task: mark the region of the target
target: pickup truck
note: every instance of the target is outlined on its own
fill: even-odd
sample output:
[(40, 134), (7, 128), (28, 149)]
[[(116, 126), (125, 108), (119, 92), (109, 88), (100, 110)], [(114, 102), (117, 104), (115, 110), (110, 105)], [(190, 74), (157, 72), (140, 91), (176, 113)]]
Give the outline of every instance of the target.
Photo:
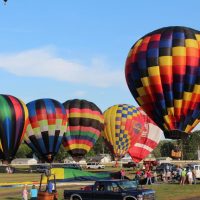
[(88, 186), (87, 186), (81, 190), (64, 190), (64, 199), (67, 200), (119, 200), (155, 200), (155, 191), (151, 189), (147, 189), (139, 188), (136, 182), (137, 181), (121, 180), (108, 180), (104, 181), (96, 181), (94, 185)]

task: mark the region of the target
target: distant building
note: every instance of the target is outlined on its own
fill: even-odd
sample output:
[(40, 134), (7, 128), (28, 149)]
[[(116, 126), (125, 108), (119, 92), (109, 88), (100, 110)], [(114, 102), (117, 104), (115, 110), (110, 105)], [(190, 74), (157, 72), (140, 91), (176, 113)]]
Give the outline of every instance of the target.
[(173, 159), (170, 157), (161, 157), (157, 158), (157, 160), (159, 164), (164, 163), (170, 163)]
[(33, 165), (38, 163), (38, 161), (36, 159), (32, 158), (16, 158), (18, 159), (14, 159), (11, 163), (12, 164), (16, 164), (29, 165)]
[(130, 155), (128, 154), (126, 154), (121, 160), (121, 162), (128, 163), (128, 162), (132, 162), (133, 161)]
[(101, 155), (97, 155), (93, 157), (92, 157), (87, 161), (91, 162), (106, 163), (112, 162), (110, 161), (112, 160), (110, 155), (108, 154), (99, 154)]

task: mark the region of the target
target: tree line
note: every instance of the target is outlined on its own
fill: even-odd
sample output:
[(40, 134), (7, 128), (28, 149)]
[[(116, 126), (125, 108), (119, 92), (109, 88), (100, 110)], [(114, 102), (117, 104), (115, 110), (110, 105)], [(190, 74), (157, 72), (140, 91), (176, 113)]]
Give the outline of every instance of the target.
[[(174, 146), (178, 146), (182, 152), (182, 159), (185, 160), (197, 160), (198, 158), (198, 150), (200, 150), (200, 131), (194, 131), (187, 139), (181, 140), (162, 140), (154, 150), (152, 153), (156, 158), (161, 157), (170, 157), (171, 155), (171, 151), (176, 147)], [(103, 137), (99, 138), (95, 145), (91, 150), (86, 156), (86, 159), (100, 154), (105, 153), (111, 154), (106, 144), (105, 143)], [(16, 155), (16, 158), (32, 158), (34, 153), (26, 144), (22, 143), (19, 148)], [(69, 157), (69, 155), (62, 145), (61, 145), (60, 149), (55, 158), (56, 163), (57, 162), (62, 162), (65, 158)]]

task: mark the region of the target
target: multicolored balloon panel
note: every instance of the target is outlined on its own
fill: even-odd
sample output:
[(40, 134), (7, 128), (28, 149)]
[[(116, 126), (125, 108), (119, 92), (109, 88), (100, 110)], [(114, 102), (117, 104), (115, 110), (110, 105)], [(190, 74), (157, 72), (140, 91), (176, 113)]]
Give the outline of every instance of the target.
[(118, 104), (120, 105), (115, 105), (109, 108), (104, 112), (105, 124), (103, 135), (104, 138), (115, 158), (117, 160), (123, 157), (127, 152), (130, 147), (131, 146), (135, 144), (140, 137), (143, 129), (144, 120), (140, 112), (134, 106), (125, 104)]
[(0, 159), (10, 162), (14, 157), (23, 138), (28, 121), (28, 111), (26, 106), (22, 101), (15, 97), (10, 95), (0, 95), (0, 147)]
[(167, 27), (151, 32), (143, 37), (134, 44), (130, 51), (126, 61), (125, 73), (128, 86), (132, 94), (138, 103), (165, 133), (165, 138), (182, 138), (186, 133), (190, 134), (191, 130), (197, 125), (200, 120), (200, 40), (200, 32), (191, 28), (181, 27)]
[(90, 150), (94, 145), (98, 139), (103, 129), (103, 125), (104, 121), (103, 116), (101, 110), (93, 103), (85, 100), (73, 99), (75, 100), (71, 100), (67, 101), (63, 104), (66, 110), (67, 116), (69, 121), (68, 126), (67, 132), (65, 134), (63, 142), (64, 147), (65, 147), (74, 160), (78, 161), (82, 159), (86, 153), (90, 151)]
[(138, 141), (132, 146), (130, 147), (129, 151), (128, 151), (134, 162), (138, 163), (139, 162), (147, 157), (157, 146), (160, 141), (162, 131), (147, 115), (141, 108), (138, 108), (139, 112), (140, 111), (144, 118), (144, 128), (142, 132), (142, 134)]
[(52, 162), (59, 149), (62, 142), (63, 136), (67, 126), (66, 113), (63, 105), (59, 102), (53, 99), (41, 99), (30, 102), (27, 105), (29, 113), (29, 122), (24, 139), (26, 144), (41, 158), (48, 162)]

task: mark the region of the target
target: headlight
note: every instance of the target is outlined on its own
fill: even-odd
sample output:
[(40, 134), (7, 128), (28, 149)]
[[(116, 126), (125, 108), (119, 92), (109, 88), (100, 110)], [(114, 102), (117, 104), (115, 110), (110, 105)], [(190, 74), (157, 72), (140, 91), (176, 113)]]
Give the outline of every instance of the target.
[(141, 195), (137, 195), (137, 200), (143, 200), (143, 195), (139, 194)]

